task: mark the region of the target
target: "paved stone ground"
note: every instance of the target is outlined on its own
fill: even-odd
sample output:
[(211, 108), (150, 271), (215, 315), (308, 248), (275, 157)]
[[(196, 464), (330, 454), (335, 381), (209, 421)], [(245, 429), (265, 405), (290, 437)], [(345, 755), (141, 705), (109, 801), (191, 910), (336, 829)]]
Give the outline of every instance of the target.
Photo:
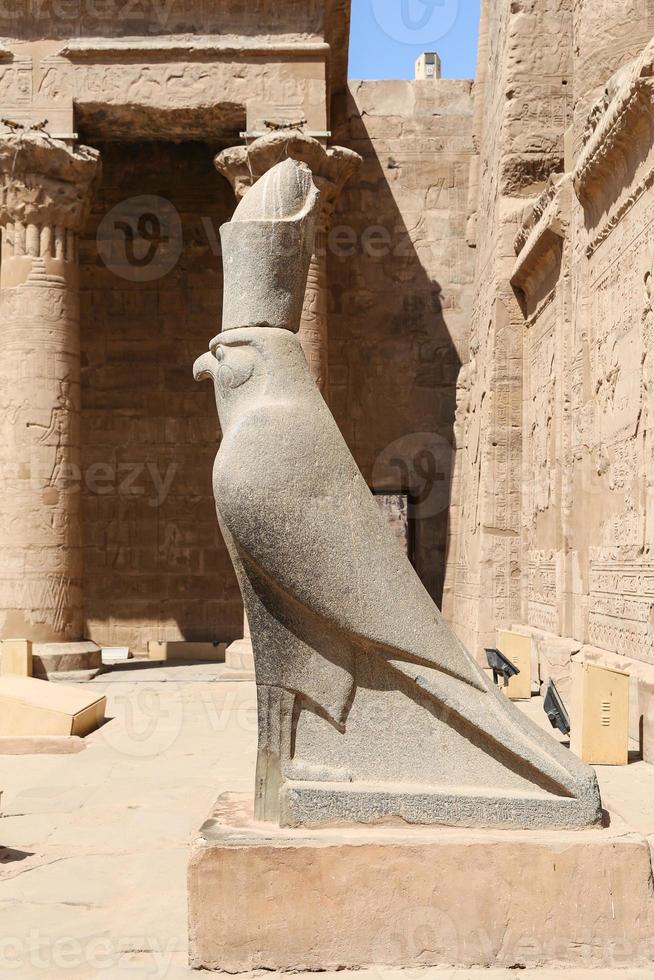
[[(147, 666), (133, 664), (91, 681), (94, 688), (107, 693), (109, 723), (88, 738), (85, 752), (68, 756), (0, 756), (0, 785), (4, 791), (0, 824), (0, 978), (101, 980), (174, 980), (199, 976), (186, 968), (186, 883), (187, 846), (220, 792), (251, 790), (256, 750), (255, 685), (225, 681), (217, 665)], [(654, 840), (654, 767), (639, 762), (627, 768), (600, 771), (605, 797), (635, 826)], [(517, 971), (397, 971), (380, 968), (351, 975), (356, 980), (465, 980), (511, 980)], [(520, 971), (520, 976), (549, 980), (654, 980), (654, 970), (614, 970), (606, 971)], [(540, 711), (536, 699), (527, 710)], [(336, 980), (347, 980), (350, 974), (339, 973)]]

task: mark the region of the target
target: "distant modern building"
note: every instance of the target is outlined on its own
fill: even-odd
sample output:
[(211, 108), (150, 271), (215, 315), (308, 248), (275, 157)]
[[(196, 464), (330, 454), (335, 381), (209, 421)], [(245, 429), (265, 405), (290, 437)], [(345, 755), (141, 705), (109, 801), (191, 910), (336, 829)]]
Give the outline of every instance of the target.
[(441, 62), (440, 58), (436, 52), (423, 52), (416, 61), (415, 70), (415, 76), (416, 80), (437, 80), (441, 78)]

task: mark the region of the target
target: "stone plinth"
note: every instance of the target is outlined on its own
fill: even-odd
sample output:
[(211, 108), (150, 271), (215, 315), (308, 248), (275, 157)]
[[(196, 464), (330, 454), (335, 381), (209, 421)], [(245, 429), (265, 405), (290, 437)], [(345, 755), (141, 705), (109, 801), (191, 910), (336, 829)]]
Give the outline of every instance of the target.
[(388, 827), (288, 832), (251, 821), (251, 800), (232, 795), (222, 796), (194, 845), (189, 870), (190, 960), (192, 967), (223, 971), (336, 969), (383, 965), (390, 967), (468, 966), (577, 966), (610, 967), (652, 964), (654, 948), (654, 904), (651, 888), (651, 862), (648, 842), (616, 819), (609, 828), (581, 832), (473, 831)]
[(254, 663), (254, 657), (251, 638), (247, 636), (235, 641), (227, 648), (225, 658), (226, 669), (234, 679), (245, 680), (255, 680)]
[(243, 637), (231, 643), (227, 648), (225, 654), (225, 668), (233, 679), (246, 680), (255, 680), (255, 668), (251, 634), (246, 614), (244, 612), (243, 623)]
[(33, 644), (33, 673), (35, 677), (51, 680), (90, 680), (103, 670), (101, 649), (94, 643), (90, 641), (63, 643), (41, 643)]

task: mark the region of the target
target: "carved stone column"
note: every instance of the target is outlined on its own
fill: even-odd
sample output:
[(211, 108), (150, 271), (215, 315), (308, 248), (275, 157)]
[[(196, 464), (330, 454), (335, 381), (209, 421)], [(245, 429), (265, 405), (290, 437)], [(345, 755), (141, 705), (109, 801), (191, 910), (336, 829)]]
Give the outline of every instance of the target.
[(82, 544), (80, 520), (80, 352), (77, 237), (88, 212), (92, 183), (99, 172), (99, 153), (86, 147), (72, 148), (43, 134), (27, 131), (0, 138), (0, 223), (2, 243), (0, 282), (0, 318), (2, 337), (0, 364), (0, 521), (3, 543), (0, 570), (0, 637), (23, 637), (41, 644), (82, 639)]
[[(272, 167), (288, 157), (305, 162), (310, 168), (321, 195), (314, 253), (310, 263), (300, 328), (298, 335), (312, 375), (322, 394), (326, 398), (328, 374), (328, 242), (337, 200), (346, 182), (359, 171), (363, 159), (354, 151), (338, 146), (326, 148), (321, 142), (298, 131), (272, 132), (246, 146), (238, 146), (227, 149), (217, 155), (214, 162), (217, 170), (229, 180), (238, 201)], [(249, 677), (254, 677), (254, 666), (249, 628), (244, 615), (244, 637), (229, 646), (226, 653), (226, 664), (232, 670)]]
[(322, 393), (326, 394), (328, 367), (328, 286), (327, 265), (328, 239), (337, 200), (347, 180), (359, 171), (362, 160), (358, 153), (342, 147), (326, 147), (320, 142), (297, 131), (272, 132), (246, 146), (232, 147), (220, 153), (215, 159), (216, 168), (229, 180), (239, 201), (251, 186), (273, 166), (286, 158), (290, 158), (305, 162), (310, 168), (321, 194), (320, 210), (315, 249), (310, 266), (299, 337), (313, 377)]

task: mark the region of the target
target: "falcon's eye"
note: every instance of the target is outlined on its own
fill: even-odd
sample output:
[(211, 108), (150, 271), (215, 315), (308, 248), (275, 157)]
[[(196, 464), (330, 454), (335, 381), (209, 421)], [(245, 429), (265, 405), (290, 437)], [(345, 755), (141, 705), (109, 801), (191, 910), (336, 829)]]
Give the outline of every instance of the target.
[(220, 344), (213, 349), (213, 354), (217, 361), (222, 362), (224, 359), (225, 354), (224, 349)]

